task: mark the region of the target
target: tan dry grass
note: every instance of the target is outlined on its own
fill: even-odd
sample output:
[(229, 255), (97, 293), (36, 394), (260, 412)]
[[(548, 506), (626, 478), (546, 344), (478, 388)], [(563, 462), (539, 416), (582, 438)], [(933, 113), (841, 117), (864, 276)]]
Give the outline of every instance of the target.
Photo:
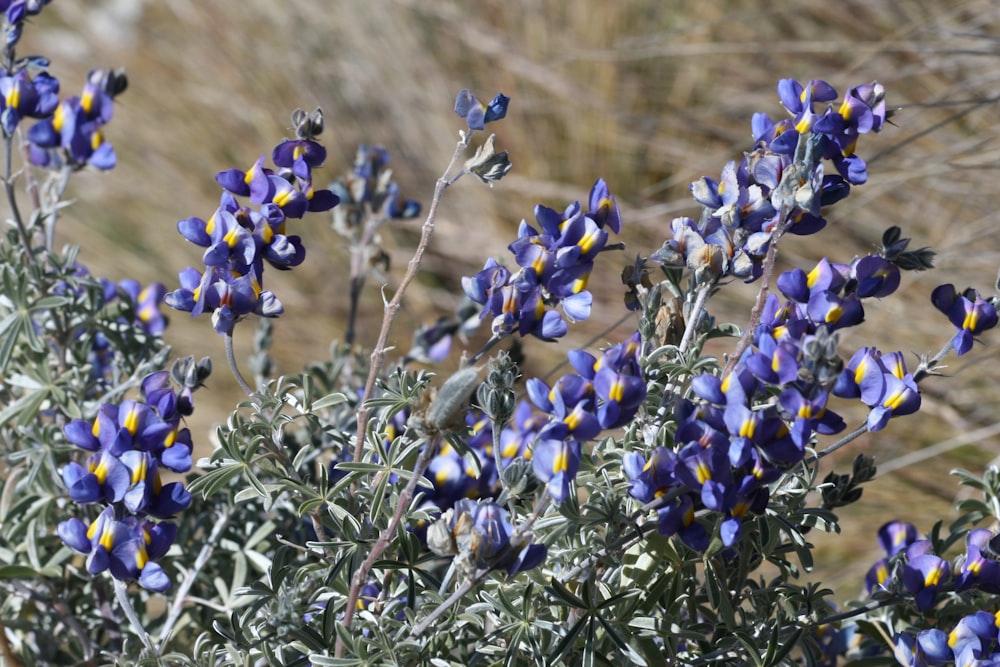
[[(605, 177), (624, 207), (629, 256), (658, 248), (672, 216), (695, 212), (685, 187), (700, 175), (714, 175), (747, 146), (752, 112), (780, 113), (773, 86), (780, 77), (825, 78), (841, 89), (877, 78), (887, 86), (891, 104), (904, 107), (893, 128), (864, 142), (860, 153), (871, 158), (872, 181), (835, 209), (832, 229), (814, 239), (788, 239), (781, 252), (786, 265), (814, 261), (824, 254), (843, 261), (870, 248), (890, 223), (940, 252), (936, 275), (907, 277), (903, 297), (870, 308), (868, 329), (848, 337), (845, 348), (878, 338), (881, 347), (934, 351), (948, 335), (948, 324), (930, 308), (927, 294), (940, 281), (989, 288), (1000, 262), (995, 180), (999, 154), (996, 103), (974, 108), (954, 102), (992, 96), (1000, 70), (1000, 9), (989, 0), (943, 4), (929, 0), (814, 2), (751, 0), (709, 3), (691, 0), (453, 2), (435, 0), (149, 2), (55, 2), (28, 33), (32, 50), (50, 55), (66, 89), (76, 88), (91, 65), (125, 65), (132, 84), (108, 133), (119, 152), (121, 166), (109, 175), (81, 174), (70, 193), (79, 200), (60, 227), (60, 240), (84, 245), (82, 257), (98, 274), (173, 282), (178, 269), (198, 261), (198, 252), (177, 237), (173, 223), (184, 216), (209, 214), (217, 204), (216, 170), (247, 166), (285, 134), (293, 106), (325, 108), (332, 178), (349, 163), (357, 142), (384, 143), (394, 154), (396, 173), (408, 194), (426, 200), (460, 126), (449, 109), (456, 90), (469, 86), (485, 97), (500, 89), (513, 97), (509, 119), (496, 127), (502, 147), (511, 152), (515, 171), (493, 191), (468, 182), (448, 193), (422, 282), (429, 288), (412, 294), (396, 334), (402, 347), (414, 322), (455, 305), (460, 276), (478, 270), (486, 254), (502, 254), (518, 222), (537, 201), (557, 208), (584, 195), (595, 178)], [(978, 468), (997, 454), (993, 437), (976, 448), (899, 471), (873, 487), (850, 513), (844, 537), (822, 541), (828, 562), (848, 561), (845, 573), (827, 564), (821, 573), (834, 583), (857, 582), (859, 570), (877, 556), (871, 537), (881, 521), (900, 514), (924, 528), (948, 509), (956, 491), (942, 473), (956, 461)], [(290, 274), (266, 276), (287, 309), (276, 330), (281, 371), (294, 372), (304, 361), (324, 356), (330, 340), (342, 334), (346, 292), (345, 253), (325, 223), (316, 219), (302, 231), (310, 251), (305, 265)], [(840, 460), (843, 466), (856, 451), (872, 451), (883, 461), (997, 420), (996, 344), (976, 350), (976, 362), (957, 364), (958, 382), (930, 381), (925, 388), (925, 415), (900, 420), (878, 439), (868, 438)], [(590, 283), (602, 305), (591, 322), (574, 330), (568, 344), (577, 346), (620, 317), (619, 258), (608, 258)], [(174, 316), (170, 336), (178, 354), (210, 354), (221, 364), (221, 345), (205, 322)], [(235, 387), (221, 371), (199, 407), (196, 430), (204, 431), (237, 400)], [(397, 280), (416, 233), (403, 228), (391, 237), (396, 264), (389, 281)], [(718, 315), (743, 320), (751, 292), (737, 284)], [(563, 351), (533, 343), (531, 372), (543, 371)], [(362, 325), (370, 330), (378, 317), (377, 286), (371, 286)]]

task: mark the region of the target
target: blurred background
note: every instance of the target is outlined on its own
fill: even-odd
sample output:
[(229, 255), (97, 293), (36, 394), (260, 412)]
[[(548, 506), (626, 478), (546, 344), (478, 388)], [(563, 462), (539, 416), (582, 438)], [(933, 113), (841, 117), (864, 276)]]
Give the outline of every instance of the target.
[[(840, 91), (875, 79), (885, 85), (895, 125), (861, 142), (859, 153), (869, 164), (870, 181), (830, 212), (831, 226), (815, 238), (788, 237), (781, 245), (781, 268), (812, 265), (823, 256), (845, 262), (872, 249), (887, 226), (900, 225), (915, 247), (930, 246), (939, 253), (935, 272), (905, 275), (899, 297), (867, 307), (869, 324), (842, 337), (845, 358), (861, 345), (933, 354), (952, 336), (952, 326), (929, 303), (929, 293), (940, 282), (992, 292), (1000, 260), (1000, 222), (998, 218), (1000, 6), (991, 0), (843, 0), (825, 3), (784, 0), (476, 0), (239, 0), (87, 0), (58, 0), (28, 27), (20, 52), (45, 54), (67, 95), (79, 90), (90, 67), (125, 67), (131, 82), (106, 133), (120, 160), (111, 173), (83, 172), (72, 180), (56, 242), (81, 244), (81, 259), (95, 275), (163, 282), (173, 290), (179, 269), (200, 263), (201, 251), (176, 234), (178, 219), (209, 216), (218, 204), (217, 171), (248, 167), (290, 133), (290, 112), (297, 107), (325, 110), (328, 165), (316, 176), (318, 186), (349, 169), (358, 143), (385, 145), (404, 194), (426, 204), (464, 123), (452, 111), (455, 92), (468, 86), (484, 101), (500, 91), (512, 97), (508, 119), (491, 127), (515, 168), (492, 190), (469, 178), (448, 191), (418, 285), (410, 289), (392, 343), (407, 351), (413, 326), (453, 311), (461, 296), (460, 277), (478, 272), (488, 255), (503, 256), (519, 222), (538, 202), (557, 209), (586, 196), (593, 181), (603, 176), (622, 205), (626, 251), (602, 257), (589, 284), (596, 300), (594, 317), (557, 346), (529, 340), (527, 374), (543, 374), (571, 348), (591, 343), (595, 350), (634, 331), (634, 320), (607, 331), (624, 313), (620, 269), (633, 258), (659, 249), (674, 216), (698, 214), (686, 187), (703, 174), (717, 178), (724, 164), (750, 147), (750, 117), (757, 110), (781, 117), (775, 86), (779, 78), (826, 79)], [(922, 413), (893, 421), (878, 437), (865, 436), (825, 465), (845, 473), (858, 452), (871, 453), (886, 471), (842, 517), (842, 535), (810, 535), (821, 546), (812, 578), (837, 587), (840, 600), (856, 596), (868, 565), (881, 556), (874, 534), (883, 521), (899, 517), (928, 532), (934, 520), (952, 518), (959, 487), (947, 471), (955, 466), (980, 471), (999, 454), (996, 335), (947, 369), (956, 379), (934, 378), (924, 384)], [(274, 328), (278, 373), (296, 373), (306, 361), (327, 358), (331, 341), (343, 337), (348, 290), (347, 253), (325, 214), (316, 214), (296, 228), (307, 246), (307, 261), (290, 273), (267, 272), (265, 280), (287, 309)], [(241, 397), (225, 370), (222, 343), (207, 320), (174, 313), (167, 336), (177, 355), (213, 356), (218, 371), (200, 398), (192, 428), (201, 443)], [(419, 220), (385, 229), (384, 242), (394, 261), (385, 279), (392, 290), (419, 235)], [(733, 283), (717, 299), (712, 314), (744, 325), (754, 293), (751, 287)], [(362, 305), (360, 332), (377, 330), (381, 309), (378, 283), (369, 283)], [(253, 331), (250, 323), (237, 331), (238, 352), (245, 354)]]

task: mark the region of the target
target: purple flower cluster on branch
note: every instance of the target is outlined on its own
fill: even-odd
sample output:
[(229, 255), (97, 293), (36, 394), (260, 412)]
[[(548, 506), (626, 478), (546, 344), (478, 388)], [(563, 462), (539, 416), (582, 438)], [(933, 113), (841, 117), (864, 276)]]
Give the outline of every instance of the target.
[(667, 535), (678, 534), (692, 549), (705, 550), (712, 535), (695, 514), (704, 508), (719, 518), (718, 529), (724, 545), (731, 546), (740, 538), (743, 518), (767, 507), (771, 484), (788, 467), (801, 461), (814, 434), (833, 435), (847, 428), (842, 418), (827, 405), (831, 395), (860, 399), (871, 408), (867, 426), (870, 431), (882, 429), (891, 417), (909, 414), (920, 408), (919, 390), (900, 353), (882, 354), (873, 348), (861, 348), (845, 366), (837, 354), (837, 330), (862, 323), (864, 318), (863, 299), (887, 297), (899, 286), (899, 269), (884, 258), (873, 254), (843, 265), (822, 260), (808, 273), (798, 269), (783, 273), (777, 280), (778, 289), (787, 299), (782, 303), (776, 294), (769, 295), (749, 347), (724, 379), (708, 373), (693, 377), (690, 389), (698, 400), (682, 399), (676, 407), (675, 451), (661, 446), (647, 459), (637, 452), (627, 454), (624, 462), (633, 497), (644, 503), (669, 495), (673, 498), (658, 509), (660, 533)]
[(474, 302), (483, 305), (482, 319), (492, 316), (491, 328), (494, 342), (515, 333), (522, 336), (532, 335), (545, 340), (560, 338), (566, 334), (568, 326), (563, 314), (572, 322), (589, 319), (593, 299), (586, 287), (597, 255), (606, 248), (609, 230), (620, 233), (621, 219), (617, 204), (603, 180), (597, 180), (590, 193), (589, 211), (584, 212), (579, 202), (574, 202), (561, 213), (541, 205), (534, 207), (538, 229), (522, 220), (516, 241), (508, 245), (519, 268), (515, 273), (490, 258), (480, 272), (462, 280), (463, 290)]
[[(313, 188), (312, 170), (323, 165), (327, 151), (313, 139), (322, 131), (322, 116), (319, 110), (308, 116), (300, 111), (292, 116), (298, 138), (281, 142), (271, 154), (276, 170), (264, 167), (264, 155), (247, 171), (233, 169), (217, 173), (216, 180), (224, 189), (218, 208), (207, 221), (194, 217), (178, 222), (178, 231), (189, 241), (203, 248), (204, 271), (189, 267), (179, 274), (180, 288), (166, 295), (166, 303), (173, 308), (197, 315), (211, 311), (214, 329), (220, 334), (231, 335), (236, 323), (250, 313), (275, 318), (283, 312), (283, 306), (273, 293), (263, 289), (264, 261), (280, 271), (290, 269), (304, 261), (305, 249), (299, 236), (287, 234), (287, 220), (301, 218), (308, 212), (331, 210), (340, 201), (330, 190)], [(242, 205), (236, 197), (248, 197), (250, 206)]]
[(84, 465), (72, 461), (63, 468), (62, 477), (72, 500), (81, 505), (104, 504), (103, 512), (89, 524), (75, 517), (59, 523), (58, 534), (66, 545), (87, 556), (86, 570), (94, 576), (108, 569), (114, 578), (125, 581), (137, 580), (146, 589), (163, 591), (170, 587), (170, 579), (155, 560), (166, 554), (176, 535), (176, 525), (167, 521), (190, 505), (191, 496), (182, 482), (162, 483), (160, 468), (177, 473), (188, 472), (191, 467), (192, 442), (189, 430), (182, 425), (182, 419), (193, 412), (192, 389), (174, 390), (169, 371), (159, 371), (144, 378), (141, 384), (142, 400), (101, 405), (94, 421), (72, 420), (63, 431), (70, 442), (92, 453)]
[[(691, 184), (692, 195), (704, 208), (700, 220), (684, 217), (674, 219), (671, 224), (672, 237), (651, 257), (667, 267), (686, 267), (693, 271), (698, 282), (708, 283), (729, 275), (750, 282), (762, 276), (763, 263), (774, 229), (782, 222), (782, 230), (801, 235), (813, 234), (827, 225), (819, 210), (849, 195), (851, 187), (867, 181), (866, 164), (854, 151), (860, 134), (880, 131), (887, 117), (882, 85), (875, 83), (851, 88), (838, 108), (829, 105), (820, 113), (815, 105), (830, 102), (837, 98), (837, 91), (824, 81), (812, 80), (804, 86), (791, 78), (778, 83), (779, 98), (792, 117), (775, 122), (765, 113), (754, 114), (752, 125), (754, 148), (739, 161), (726, 164), (718, 181), (705, 177)], [(824, 172), (824, 160), (831, 162), (836, 173)]]
[[(115, 167), (117, 158), (111, 144), (105, 141), (102, 128), (113, 118), (114, 98), (127, 88), (127, 79), (122, 71), (94, 69), (89, 73), (81, 95), (68, 97), (63, 102), (58, 102), (58, 81), (53, 87), (47, 78), (44, 82), (50, 86), (38, 100), (49, 100), (46, 106), (52, 103), (53, 109), (47, 117), (33, 126), (28, 133), (30, 159), (33, 164), (52, 169), (67, 167), (79, 170), (88, 164), (104, 171)], [(35, 90), (40, 88), (36, 77)]]
[(569, 352), (569, 360), (576, 373), (564, 375), (551, 388), (538, 378), (528, 380), (526, 388), (532, 404), (548, 416), (548, 421), (534, 433), (531, 455), (535, 476), (546, 485), (547, 493), (558, 503), (567, 498), (579, 467), (582, 443), (597, 437), (602, 430), (620, 428), (631, 421), (646, 398), (645, 380), (640, 363), (642, 340), (637, 332), (624, 342), (606, 349), (598, 359), (581, 349)]
[[(990, 596), (1000, 593), (1000, 538), (990, 529), (973, 529), (966, 534), (966, 552), (957, 558), (954, 565), (935, 553), (930, 539), (918, 539), (916, 528), (911, 524), (894, 520), (882, 526), (878, 532), (878, 539), (887, 556), (873, 565), (866, 576), (866, 585), (869, 595), (899, 594), (910, 600), (920, 612), (928, 612), (934, 609), (946, 594), (958, 596), (980, 592)], [(893, 653), (899, 664), (913, 667), (937, 665), (988, 665), (1000, 660), (1000, 618), (994, 612), (976, 611), (963, 615), (948, 632), (940, 627), (923, 630), (917, 633), (899, 632), (893, 636)]]
[(127, 88), (127, 79), (122, 71), (95, 69), (89, 72), (82, 93), (60, 101), (60, 82), (46, 71), (50, 61), (38, 55), (15, 59), (14, 49), (20, 38), (24, 23), (30, 17), (38, 14), (49, 0), (18, 0), (11, 2), (0, 2), (3, 19), (2, 63), (0, 67), (0, 124), (4, 137), (11, 137), (24, 118), (39, 119), (27, 132), (27, 149), (30, 162), (38, 166), (55, 169), (66, 167), (76, 170), (91, 165), (102, 170), (112, 169), (117, 161), (112, 145), (105, 141), (102, 129), (112, 118), (114, 106), (113, 99)]
[(492, 501), (478, 501), (466, 498), (458, 501), (453, 508), (444, 513), (441, 519), (428, 530), (428, 544), (432, 550), (440, 555), (455, 554), (461, 568), (470, 574), (477, 569), (500, 569), (506, 571), (508, 578), (520, 572), (534, 568), (543, 562), (547, 553), (546, 545), (530, 543), (530, 533), (517, 541), (512, 540), (516, 532), (509, 520), (507, 511)]

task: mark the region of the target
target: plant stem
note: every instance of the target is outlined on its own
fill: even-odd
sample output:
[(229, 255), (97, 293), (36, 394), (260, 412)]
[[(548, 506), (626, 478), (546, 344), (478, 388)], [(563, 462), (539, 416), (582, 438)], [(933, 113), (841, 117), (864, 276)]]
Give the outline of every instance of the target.
[(868, 425), (866, 423), (850, 433), (846, 435), (831, 445), (825, 448), (813, 456), (808, 458), (802, 462), (806, 465), (810, 465), (833, 453), (856, 439), (868, 431)]
[(232, 332), (227, 332), (224, 337), (226, 357), (229, 366), (237, 382), (241, 388), (249, 397), (253, 398), (254, 391), (242, 375), (237, 364), (235, 357)]
[(11, 216), (17, 227), (24, 247), (24, 255), (28, 264), (37, 264), (32, 245), (31, 237), (25, 225), (17, 203), (13, 182), (12, 167), (13, 135), (5, 135), (4, 140), (4, 169), (3, 184), (6, 197), (10, 208)]
[(437, 607), (424, 619), (417, 625), (413, 627), (410, 633), (410, 637), (415, 637), (420, 635), (436, 620), (446, 611), (456, 604), (464, 595), (468, 593), (481, 578), (483, 576), (490, 571), (489, 568), (482, 568), (460, 584), (450, 596)]
[(732, 355), (728, 359), (722, 374), (723, 379), (730, 374), (742, 355), (749, 346), (755, 329), (759, 321), (765, 305), (769, 291), (770, 282), (776, 260), (778, 241), (785, 231), (791, 210), (786, 204), (780, 210), (778, 220), (773, 230), (772, 235), (762, 267), (761, 286), (751, 313), (751, 317)]
[[(440, 434), (427, 443), (420, 452), (415, 463), (412, 475), (396, 501), (396, 508), (387, 526), (380, 534), (375, 544), (366, 559), (353, 574), (342, 625), (348, 630), (353, 619), (361, 589), (365, 584), (368, 574), (375, 563), (389, 545), (391, 540), (408, 509), (418, 483), (439, 448), (441, 437)], [(343, 657), (344, 645), (339, 635), (335, 650), (335, 657)]]
[(162, 651), (170, 637), (171, 632), (183, 609), (184, 602), (188, 600), (187, 595), (200, 571), (208, 561), (222, 532), (229, 523), (230, 515), (230, 508), (224, 508), (206, 540), (193, 565), (186, 574), (184, 579), (178, 589), (173, 603), (160, 633), (158, 648)]
[(6, 630), (0, 619), (0, 660), (5, 667), (8, 665), (11, 667), (21, 667), (21, 663), (16, 658), (11, 648), (6, 635)]
[[(371, 363), (363, 394), (363, 400), (357, 412), (357, 435), (353, 460), (360, 461), (364, 438), (371, 409), (366, 403), (373, 395), (376, 380), (382, 371), (386, 355), (389, 333), (400, 308), (403, 295), (419, 270), (423, 255), (427, 248), (433, 234), (438, 208), (443, 192), (463, 175), (465, 171), (459, 171), (456, 175), (449, 177), (456, 164), (468, 146), (472, 135), (471, 131), (463, 132), (450, 161), (442, 176), (438, 179), (430, 206), (421, 230), (421, 238), (404, 275), (392, 298), (384, 306), (384, 316), (377, 342), (371, 354)], [(347, 613), (353, 613), (350, 608)]]
[(901, 602), (904, 598), (898, 595), (894, 595), (886, 599), (873, 601), (862, 606), (820, 619), (815, 625), (817, 627), (837, 622), (870, 612), (880, 608)]
[(677, 350), (683, 354), (691, 343), (706, 302), (715, 284), (714, 280), (697, 287), (697, 295), (690, 311), (687, 316), (686, 327)]
[(114, 579), (114, 585), (116, 596), (123, 611), (147, 650), (153, 655), (157, 655), (156, 649), (141, 623), (128, 595), (128, 586), (125, 582), (118, 579)]

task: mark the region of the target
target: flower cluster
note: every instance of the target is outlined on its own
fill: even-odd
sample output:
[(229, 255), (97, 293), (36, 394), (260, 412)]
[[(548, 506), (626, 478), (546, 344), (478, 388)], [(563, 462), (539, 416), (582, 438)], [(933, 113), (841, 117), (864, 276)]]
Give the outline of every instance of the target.
[(1000, 593), (1000, 538), (988, 529), (973, 529), (966, 534), (966, 551), (955, 567), (933, 552), (932, 543), (926, 539), (918, 539), (915, 526), (904, 522), (894, 521), (882, 526), (878, 532), (878, 541), (888, 556), (874, 563), (866, 575), (865, 584), (869, 595), (882, 591), (904, 590), (914, 601), (919, 610), (926, 611), (935, 606), (946, 584), (957, 593), (974, 589), (990, 594)]
[[(264, 155), (247, 171), (232, 169), (218, 173), (215, 180), (224, 188), (219, 207), (207, 221), (193, 217), (178, 222), (178, 231), (189, 241), (204, 248), (204, 271), (189, 267), (179, 274), (180, 288), (166, 295), (167, 305), (196, 316), (206, 312), (212, 312), (213, 327), (220, 334), (231, 334), (237, 321), (250, 313), (276, 318), (284, 309), (274, 294), (262, 288), (264, 261), (280, 270), (290, 269), (304, 261), (305, 252), (300, 237), (286, 233), (287, 220), (302, 218), (306, 213), (331, 210), (340, 200), (330, 191), (313, 189), (312, 170), (325, 162), (327, 150), (313, 139), (322, 131), (322, 115), (318, 110), (309, 116), (300, 111), (293, 115), (297, 138), (280, 142), (271, 155), (277, 171), (264, 167)], [(250, 206), (241, 205), (235, 197), (249, 197)]]
[(509, 245), (519, 269), (514, 273), (490, 257), (481, 271), (472, 277), (464, 277), (462, 283), (465, 293), (475, 302), (483, 306), (481, 318), (492, 316), (492, 333), (495, 340), (517, 332), (521, 337), (531, 335), (548, 340), (564, 336), (569, 328), (558, 306), (571, 321), (585, 320), (591, 315), (592, 295), (586, 288), (596, 257), (607, 245), (609, 229), (617, 234), (621, 229), (621, 217), (616, 201), (603, 180), (597, 180), (590, 192), (589, 211), (585, 212), (579, 202), (574, 202), (561, 213), (541, 205), (534, 207), (539, 230), (522, 220), (517, 239)]
[(427, 538), (428, 546), (439, 555), (455, 555), (459, 569), (468, 574), (484, 568), (505, 570), (508, 576), (534, 568), (543, 562), (547, 553), (546, 545), (530, 543), (531, 533), (517, 538), (513, 527), (509, 520), (507, 511), (494, 502), (463, 499), (456, 503), (454, 508), (444, 513), (439, 521), (430, 527)]
[(100, 515), (89, 524), (75, 517), (59, 523), (58, 534), (66, 545), (87, 556), (86, 570), (93, 576), (107, 570), (117, 579), (127, 581), (138, 580), (143, 587), (157, 591), (167, 590), (170, 579), (155, 560), (165, 554), (174, 540), (177, 525), (166, 521), (189, 506), (192, 497), (181, 482), (162, 483), (160, 468), (179, 473), (190, 471), (192, 444), (189, 430), (182, 426), (182, 418), (193, 413), (192, 390), (208, 375), (203, 363), (191, 375), (196, 379), (179, 391), (173, 389), (169, 371), (156, 372), (144, 378), (141, 384), (142, 400), (102, 405), (92, 423), (74, 419), (65, 427), (64, 434), (70, 442), (92, 453), (84, 465), (72, 461), (63, 468), (62, 477), (72, 500), (82, 505), (99, 503), (105, 506)]
[[(991, 595), (1000, 594), (1000, 562), (998, 558), (1000, 538), (988, 529), (973, 529), (966, 534), (966, 553), (958, 558), (956, 567), (934, 553), (930, 541), (917, 539), (916, 530), (911, 524), (895, 521), (884, 525), (879, 531), (879, 540), (889, 557), (876, 563), (869, 572), (866, 583), (870, 594), (877, 591), (902, 592), (912, 598), (918, 610), (926, 613), (937, 605), (943, 592), (953, 590), (955, 594), (976, 590)], [(947, 632), (939, 627), (923, 630), (915, 635), (907, 632), (898, 633), (893, 637), (895, 658), (902, 666), (921, 667), (935, 665), (979, 665), (994, 664), (1000, 657), (1000, 615), (980, 610), (964, 616)]]
[(416, 200), (403, 198), (400, 187), (392, 178), (392, 171), (389, 167), (390, 154), (383, 146), (359, 145), (351, 171), (345, 177), (330, 184), (329, 189), (339, 198), (340, 202), (333, 212), (335, 229), (346, 235), (349, 231), (360, 227), (365, 219), (373, 213), (380, 222), (391, 219), (411, 219), (419, 215), (422, 206)]
[[(578, 470), (582, 443), (594, 438), (603, 430), (622, 427), (631, 421), (646, 398), (645, 380), (640, 365), (641, 340), (637, 332), (626, 341), (605, 350), (598, 359), (581, 349), (569, 352), (569, 362), (577, 373), (563, 375), (551, 388), (538, 378), (528, 380), (526, 388), (533, 405), (547, 415), (549, 419), (533, 433), (531, 451), (534, 474), (545, 485), (549, 494), (557, 503), (565, 500)], [(533, 428), (534, 424), (521, 421), (521, 427)], [(520, 442), (526, 439), (522, 430)]]
[[(577, 372), (563, 376), (550, 388), (539, 378), (529, 380), (526, 387), (531, 401), (520, 401), (514, 409), (511, 421), (499, 434), (499, 452), (494, 452), (493, 421), (478, 410), (470, 411), (464, 419), (470, 432), (462, 441), (475, 458), (474, 464), (449, 442), (442, 442), (424, 474), (432, 486), (425, 491), (424, 500), (433, 511), (447, 511), (464, 499), (493, 499), (499, 494), (500, 473), (517, 460), (531, 461), (535, 477), (546, 486), (553, 499), (560, 502), (566, 498), (579, 466), (581, 445), (605, 430), (619, 428), (630, 422), (646, 397), (645, 382), (639, 362), (641, 341), (636, 333), (625, 342), (608, 348), (598, 358), (580, 349), (569, 352), (570, 363)], [(386, 429), (384, 442), (387, 447), (405, 427), (407, 411), (396, 413)], [(338, 471), (332, 471), (333, 476), (343, 475)]]
[[(718, 181), (705, 177), (691, 185), (692, 197), (705, 208), (700, 221), (682, 216), (671, 222), (672, 235), (652, 257), (665, 266), (690, 268), (699, 282), (713, 282), (725, 276), (736, 276), (749, 282), (759, 278), (771, 236), (780, 222), (788, 232), (801, 235), (816, 233), (827, 224), (819, 209), (847, 197), (852, 186), (866, 182), (866, 163), (854, 153), (859, 134), (880, 131), (886, 119), (884, 88), (876, 82), (850, 89), (837, 110), (831, 104), (819, 113), (815, 104), (833, 102), (838, 92), (824, 81), (812, 80), (804, 86), (791, 78), (778, 83), (779, 98), (792, 117), (775, 122), (765, 113), (754, 114), (752, 125), (755, 147), (739, 161), (726, 164)], [(823, 160), (831, 161), (837, 173), (824, 175)]]
[(695, 512), (703, 508), (718, 514), (721, 541), (729, 547), (740, 537), (742, 520), (749, 513), (759, 513), (768, 504), (769, 486), (788, 466), (801, 461), (814, 434), (833, 435), (847, 427), (842, 418), (827, 406), (830, 395), (860, 399), (870, 407), (868, 429), (882, 429), (890, 417), (910, 414), (920, 407), (920, 395), (900, 353), (881, 354), (873, 348), (861, 348), (845, 367), (837, 352), (837, 329), (861, 323), (864, 316), (862, 299), (890, 295), (899, 285), (899, 268), (876, 254), (843, 265), (822, 260), (809, 273), (796, 269), (780, 275), (776, 286), (787, 299), (782, 303), (774, 293), (766, 299), (760, 321), (751, 338), (751, 345), (724, 379), (708, 373), (693, 377), (690, 389), (698, 400), (680, 400), (676, 409), (675, 448), (658, 447), (648, 459), (638, 452), (628, 453), (624, 462), (633, 496), (645, 504), (666, 496), (658, 510), (660, 532), (667, 535), (678, 534), (691, 548), (705, 550), (711, 534), (695, 517)]
[[(96, 69), (89, 72), (86, 83), (80, 96), (71, 96), (62, 101), (58, 101), (58, 83), (51, 85), (54, 80), (44, 79), (50, 86), (44, 98), (39, 95), (39, 100), (48, 99), (53, 108), (51, 116), (35, 124), (28, 132), (29, 156), (32, 163), (47, 168), (60, 169), (64, 166), (79, 170), (88, 164), (103, 170), (114, 168), (117, 158), (111, 144), (105, 141), (102, 128), (113, 118), (114, 98), (127, 88), (127, 79), (122, 71)], [(37, 76), (34, 88), (39, 89)]]
[(922, 630), (915, 636), (908, 633), (897, 633), (893, 638), (895, 660), (905, 667), (926, 667), (952, 664), (956, 667), (983, 667), (1000, 664), (1000, 615), (984, 611), (977, 611), (962, 617), (948, 633), (938, 627)]

